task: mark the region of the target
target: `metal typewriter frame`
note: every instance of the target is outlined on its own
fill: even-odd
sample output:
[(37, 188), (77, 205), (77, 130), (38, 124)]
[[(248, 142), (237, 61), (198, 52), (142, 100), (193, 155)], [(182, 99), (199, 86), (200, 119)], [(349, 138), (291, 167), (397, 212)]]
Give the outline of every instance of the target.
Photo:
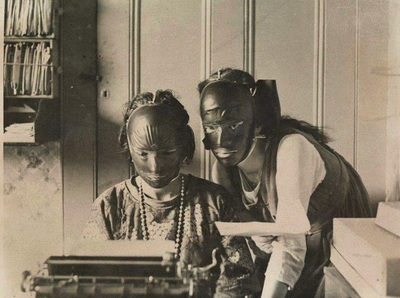
[(46, 265), (34, 276), (26, 270), (23, 274), (23, 280), (21, 286), (22, 292), (35, 292), (37, 298), (58, 297), (212, 297), (215, 290), (215, 285), (216, 277), (211, 273), (212, 269), (218, 265), (216, 258), (216, 250), (212, 253), (213, 263), (206, 267), (194, 267), (177, 262), (171, 258), (163, 261), (161, 266), (175, 266), (176, 276), (96, 276), (62, 275), (51, 275)]

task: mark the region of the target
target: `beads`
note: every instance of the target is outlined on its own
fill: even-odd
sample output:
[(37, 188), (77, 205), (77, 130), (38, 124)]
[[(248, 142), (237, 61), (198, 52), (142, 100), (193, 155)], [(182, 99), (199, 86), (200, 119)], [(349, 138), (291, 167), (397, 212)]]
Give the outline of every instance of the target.
[[(178, 217), (177, 232), (176, 230), (174, 249), (175, 247), (175, 258), (179, 260), (180, 254), (181, 246), (183, 238), (183, 233), (185, 225), (184, 206), (185, 182), (183, 174), (181, 178), (180, 203), (179, 201)], [(144, 194), (142, 185), (142, 181), (140, 180), (139, 188), (140, 198), (140, 219), (142, 230), (142, 236), (143, 240), (149, 240), (149, 229), (147, 223), (147, 219), (144, 198)]]
[(142, 184), (140, 182), (140, 189), (139, 187), (140, 193), (140, 214), (142, 231), (142, 235), (144, 240), (149, 240), (149, 234), (147, 225), (147, 221), (145, 209), (144, 196)]

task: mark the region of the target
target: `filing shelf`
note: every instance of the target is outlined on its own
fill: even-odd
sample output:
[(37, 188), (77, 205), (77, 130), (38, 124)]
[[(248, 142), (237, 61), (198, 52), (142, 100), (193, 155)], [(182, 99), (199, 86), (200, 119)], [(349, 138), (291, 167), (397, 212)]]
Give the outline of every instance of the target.
[[(5, 35), (9, 31), (7, 25), (8, 4), (14, 3), (14, 0), (7, 0), (4, 7), (5, 19), (4, 32), (4, 42), (3, 49), (8, 45), (20, 44), (26, 46), (30, 46), (33, 52), (39, 44), (43, 45), (50, 48), (50, 59), (49, 63), (44, 64), (28, 61), (32, 63), (24, 63), (25, 47), (21, 49), (21, 57), (17, 63), (13, 63), (14, 59), (7, 60), (4, 56), (4, 69), (5, 73), (9, 71), (7, 81), (3, 82), (5, 86), (3, 99), (4, 107), (3, 113), (4, 117), (4, 145), (21, 146), (30, 146), (39, 144), (37, 139), (36, 122), (39, 112), (39, 102), (43, 100), (52, 101), (59, 106), (59, 64), (59, 25), (60, 21), (59, 6), (59, 0), (52, 0), (51, 25), (50, 34), (46, 35)], [(24, 79), (30, 76), (30, 82), (34, 77), (33, 70), (29, 69), (29, 75), (24, 76), (24, 70), (23, 65), (27, 65), (33, 68), (36, 66), (38, 72), (46, 72), (47, 75), (37, 76), (37, 86), (43, 87), (42, 94), (28, 94), (28, 92), (21, 90), (21, 86)], [(34, 137), (22, 136), (21, 139), (16, 138), (9, 142), (5, 129), (12, 124), (33, 123), (29, 121), (33, 121), (34, 133)], [(29, 107), (27, 112), (7, 112), (8, 107), (21, 107), (19, 108)], [(13, 72), (16, 65), (22, 65), (19, 69), (20, 75), (13, 78)], [(55, 117), (52, 121), (60, 121), (58, 112), (56, 115), (45, 115), (45, 118)], [(18, 83), (16, 89), (11, 83), (16, 77), (20, 78), (16, 80)], [(39, 129), (46, 129), (46, 125), (40, 125)], [(33, 84), (28, 84), (30, 91)], [(42, 76), (46, 82), (40, 81)], [(47, 132), (41, 132), (42, 136)], [(9, 57), (13, 58), (11, 54)], [(5, 81), (6, 75), (3, 79)], [(14, 136), (18, 135), (17, 132)]]

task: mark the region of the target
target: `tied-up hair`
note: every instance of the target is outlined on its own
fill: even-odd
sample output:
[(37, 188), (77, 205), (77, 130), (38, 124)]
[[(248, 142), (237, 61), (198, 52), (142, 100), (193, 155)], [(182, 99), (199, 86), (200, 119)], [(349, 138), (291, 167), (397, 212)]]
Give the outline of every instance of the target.
[(189, 120), (189, 116), (183, 105), (179, 101), (174, 94), (172, 90), (157, 90), (155, 94), (150, 92), (146, 92), (136, 95), (131, 101), (127, 103), (124, 112), (123, 121), (119, 135), (119, 145), (123, 153), (130, 157), (128, 141), (127, 124), (134, 112), (142, 107), (149, 106), (158, 106), (165, 107), (166, 115), (170, 115), (171, 119), (171, 125), (173, 124), (177, 129), (176, 133), (180, 135), (180, 144), (184, 150), (185, 156), (188, 163), (192, 160), (195, 149), (195, 142), (193, 130), (188, 124)]
[(248, 73), (241, 70), (229, 68), (223, 68), (218, 71), (214, 73), (208, 78), (198, 84), (198, 90), (201, 95), (203, 90), (209, 83), (220, 80), (224, 80), (242, 85), (244, 87), (252, 94), (255, 89), (256, 83), (253, 77)]

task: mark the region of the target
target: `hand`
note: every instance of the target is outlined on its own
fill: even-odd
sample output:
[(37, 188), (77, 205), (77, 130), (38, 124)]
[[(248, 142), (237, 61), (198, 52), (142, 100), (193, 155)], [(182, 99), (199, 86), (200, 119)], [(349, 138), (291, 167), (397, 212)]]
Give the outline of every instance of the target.
[(289, 286), (284, 283), (277, 280), (269, 280), (265, 279), (264, 285), (261, 297), (264, 298), (285, 298), (289, 289), (288, 287)]
[(277, 237), (275, 236), (253, 236), (250, 238), (254, 241), (258, 248), (267, 253), (270, 254), (272, 253), (273, 246), (271, 242), (276, 241)]

